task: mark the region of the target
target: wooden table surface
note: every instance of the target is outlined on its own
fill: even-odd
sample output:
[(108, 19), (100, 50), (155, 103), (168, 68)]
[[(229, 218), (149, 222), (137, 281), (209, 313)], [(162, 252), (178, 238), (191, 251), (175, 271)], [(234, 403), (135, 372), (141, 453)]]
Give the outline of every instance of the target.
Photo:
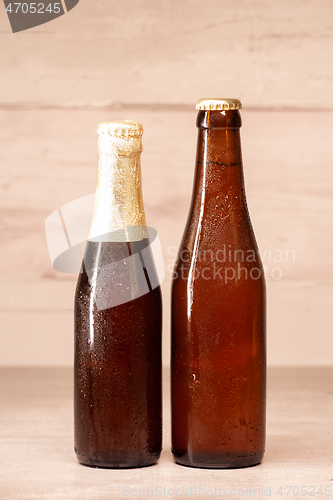
[(225, 470), (207, 470), (183, 467), (174, 464), (170, 450), (170, 427), (169, 376), (166, 370), (164, 380), (164, 449), (158, 465), (142, 469), (114, 470), (88, 468), (78, 464), (73, 449), (72, 372), (71, 368), (0, 368), (1, 409), (0, 414), (0, 499), (35, 499), (98, 500), (132, 498), (264, 498), (320, 498), (333, 497), (333, 368), (273, 368), (269, 370), (268, 387), (267, 442), (265, 458), (261, 465), (245, 469)]

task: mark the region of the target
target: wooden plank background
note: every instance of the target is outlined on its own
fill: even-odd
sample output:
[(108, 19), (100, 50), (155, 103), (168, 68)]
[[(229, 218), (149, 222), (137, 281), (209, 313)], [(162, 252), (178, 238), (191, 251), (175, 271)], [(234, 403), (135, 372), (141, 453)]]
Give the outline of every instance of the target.
[[(4, 9), (0, 6), (0, 220), (1, 237), (0, 258), (0, 299), (1, 338), (0, 365), (70, 365), (73, 357), (73, 294), (76, 277), (53, 272), (49, 259), (44, 232), (45, 219), (54, 210), (95, 190), (97, 164), (96, 131), (99, 121), (122, 119), (142, 121), (145, 130), (142, 160), (144, 197), (148, 224), (158, 230), (163, 249), (166, 267), (171, 266), (185, 225), (192, 189), (196, 136), (194, 103), (199, 97), (219, 95), (239, 97), (244, 103), (242, 137), (246, 187), (251, 217), (267, 270), (268, 304), (269, 365), (333, 365), (333, 337), (330, 309), (333, 293), (332, 239), (333, 135), (332, 50), (333, 34), (331, 28), (333, 4), (330, 0), (287, 1), (245, 0), (232, 4), (223, 0), (141, 1), (134, 4), (128, 1), (102, 0), (98, 3), (81, 0), (75, 9), (46, 25), (13, 35)], [(163, 285), (164, 307), (164, 364), (169, 361), (170, 270)], [(273, 267), (281, 268), (282, 278), (277, 280), (270, 274)], [(283, 261), (273, 261), (277, 251), (281, 252)]]
[[(2, 246), (0, 250), (2, 346), (0, 360), (1, 364), (66, 364), (71, 362), (73, 340), (72, 327), (73, 294), (76, 276), (56, 273), (51, 267), (44, 232), (44, 222), (49, 214), (63, 205), (94, 191), (97, 171), (96, 126), (101, 120), (131, 118), (142, 122), (145, 127), (142, 161), (144, 196), (148, 224), (158, 230), (163, 250), (167, 272), (163, 285), (164, 303), (164, 362), (169, 359), (169, 305), (171, 268), (186, 220), (192, 187), (196, 138), (195, 111), (135, 108), (119, 109), (4, 109), (0, 111), (0, 141), (2, 145), (0, 156), (2, 168), (0, 193)], [(330, 140), (332, 113), (257, 111), (244, 111), (242, 135), (245, 176), (249, 207), (258, 241), (267, 268), (269, 311), (269, 359), (271, 364), (328, 364), (332, 362), (332, 324), (330, 316), (330, 304), (333, 288), (332, 245), (332, 153)], [(271, 274), (272, 268), (281, 268), (282, 278), (278, 281), (279, 271)], [(274, 262), (278, 251), (284, 261)]]
[(0, 31), (1, 41), (0, 64), (2, 75), (0, 86), (0, 102), (36, 102), (45, 101), (51, 103), (71, 102), (144, 103), (163, 103), (192, 104), (200, 97), (221, 95), (238, 97), (252, 107), (333, 107), (332, 82), (332, 52), (333, 40), (332, 23), (333, 5), (331, 0), (279, 0), (240, 0), (233, 2), (226, 0), (142, 0), (134, 2), (130, 0), (100, 0), (96, 2), (81, 0), (75, 8), (67, 14), (43, 26), (12, 35), (4, 7), (0, 11)]

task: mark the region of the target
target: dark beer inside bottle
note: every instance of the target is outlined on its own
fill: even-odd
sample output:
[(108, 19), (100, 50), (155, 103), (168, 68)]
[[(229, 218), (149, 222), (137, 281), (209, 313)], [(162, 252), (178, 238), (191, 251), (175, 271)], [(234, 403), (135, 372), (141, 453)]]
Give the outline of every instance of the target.
[(247, 209), (244, 186), (239, 128), (242, 124), (239, 111), (199, 111), (197, 120), (198, 132), (198, 143), (192, 203), (187, 224), (176, 263), (173, 284), (172, 316), (172, 450), (176, 462), (182, 465), (212, 468), (231, 468), (251, 466), (260, 463), (263, 457), (265, 441), (265, 385), (266, 381), (265, 304), (265, 285), (262, 265)]
[(75, 450), (80, 463), (97, 467), (139, 467), (156, 463), (160, 455), (162, 439), (161, 430), (162, 418), (161, 383), (161, 292), (156, 280), (152, 256), (149, 263), (149, 239), (140, 241), (124, 242), (88, 241), (76, 291), (75, 310)]

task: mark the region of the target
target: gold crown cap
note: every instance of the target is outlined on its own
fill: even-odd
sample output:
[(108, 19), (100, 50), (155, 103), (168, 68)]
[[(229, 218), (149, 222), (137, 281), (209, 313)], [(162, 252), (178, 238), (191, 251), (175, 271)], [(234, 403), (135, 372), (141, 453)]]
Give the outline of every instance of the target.
[(105, 134), (116, 137), (123, 138), (141, 137), (143, 134), (143, 127), (140, 123), (133, 121), (126, 120), (122, 121), (117, 121), (103, 122), (99, 124), (97, 132), (99, 134)]
[(240, 100), (236, 99), (220, 98), (202, 98), (197, 101), (196, 106), (196, 110), (237, 110), (242, 109), (242, 105)]

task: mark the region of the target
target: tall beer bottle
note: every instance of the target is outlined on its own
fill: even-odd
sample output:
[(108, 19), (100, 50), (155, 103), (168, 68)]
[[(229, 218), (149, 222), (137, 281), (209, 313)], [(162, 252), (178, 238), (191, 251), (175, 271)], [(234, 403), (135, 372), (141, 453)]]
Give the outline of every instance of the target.
[(235, 99), (201, 99), (197, 104), (198, 114), (197, 118), (198, 136), (195, 179), (190, 211), (174, 272), (172, 294), (172, 450), (176, 462), (183, 465), (208, 468), (231, 468), (251, 466), (260, 463), (263, 457), (265, 442), (265, 387), (266, 379), (265, 284), (262, 264), (250, 220), (245, 196), (240, 137), (241, 118), (240, 114), (241, 102)]
[(155, 464), (160, 456), (162, 439), (161, 362), (162, 300), (152, 255), (142, 198), (140, 159), (142, 148), (142, 126), (135, 122), (126, 121), (101, 123), (98, 128), (99, 138), (98, 144), (99, 160), (98, 179), (93, 219), (75, 294), (75, 344), (74, 389), (75, 449), (80, 464), (98, 467), (140, 467)]

